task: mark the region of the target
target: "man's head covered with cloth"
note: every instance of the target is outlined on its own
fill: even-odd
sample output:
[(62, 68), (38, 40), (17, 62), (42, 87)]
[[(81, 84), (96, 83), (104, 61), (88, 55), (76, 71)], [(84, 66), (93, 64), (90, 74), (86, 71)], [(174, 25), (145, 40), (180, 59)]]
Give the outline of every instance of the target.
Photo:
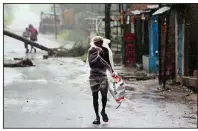
[(108, 49), (109, 59), (112, 69), (114, 69), (113, 56), (113, 54), (109, 46), (109, 43), (111, 43), (111, 40), (104, 38), (100, 36), (96, 36), (94, 37), (93, 37), (90, 43), (91, 46), (89, 50), (94, 47), (95, 48), (99, 48), (99, 49), (103, 47), (107, 49)]

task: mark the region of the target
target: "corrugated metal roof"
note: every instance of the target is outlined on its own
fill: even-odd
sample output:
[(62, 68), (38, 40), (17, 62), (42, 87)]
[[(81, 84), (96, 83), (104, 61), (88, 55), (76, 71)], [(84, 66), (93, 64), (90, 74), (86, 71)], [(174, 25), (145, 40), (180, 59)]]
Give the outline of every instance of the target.
[(133, 4), (133, 5), (130, 10), (132, 10), (130, 12), (135, 15), (140, 15), (141, 14), (150, 12), (152, 9), (156, 9), (159, 8), (159, 4)]
[(142, 13), (142, 11), (138, 10), (134, 10), (136, 11), (131, 11), (132, 14), (137, 15)]
[(130, 7), (130, 11), (141, 10), (142, 10), (146, 9), (148, 5), (152, 5), (150, 4), (132, 4), (131, 9)]
[(132, 14), (137, 15), (150, 12), (150, 10), (134, 10), (136, 11), (131, 11)]
[(153, 9), (159, 8), (159, 4), (132, 4), (131, 9), (130, 7), (130, 11), (140, 10)]
[(150, 9), (155, 9), (159, 8), (159, 4), (155, 4), (157, 5), (147, 5), (147, 8)]
[(166, 6), (164, 7), (163, 7), (159, 9), (155, 12), (154, 11), (153, 15), (157, 15), (162, 14), (167, 11), (171, 9), (170, 7)]

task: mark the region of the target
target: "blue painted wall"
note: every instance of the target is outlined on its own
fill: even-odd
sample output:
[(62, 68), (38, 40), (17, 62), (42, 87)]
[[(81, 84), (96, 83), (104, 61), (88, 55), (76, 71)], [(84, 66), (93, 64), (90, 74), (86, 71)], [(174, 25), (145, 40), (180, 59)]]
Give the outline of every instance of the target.
[(158, 70), (158, 62), (157, 64), (158, 58), (158, 54), (156, 54), (156, 51), (158, 51), (158, 27), (157, 16), (152, 16), (149, 20), (148, 26), (149, 26), (148, 30), (149, 28), (149, 72), (151, 72), (156, 73)]

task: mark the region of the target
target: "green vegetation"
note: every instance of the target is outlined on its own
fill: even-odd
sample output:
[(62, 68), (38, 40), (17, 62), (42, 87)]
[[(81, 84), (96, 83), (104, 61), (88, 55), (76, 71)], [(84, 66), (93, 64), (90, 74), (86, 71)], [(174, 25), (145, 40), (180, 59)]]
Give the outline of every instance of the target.
[(58, 39), (64, 40), (67, 41), (74, 41), (75, 43), (75, 44), (71, 49), (63, 50), (62, 52), (60, 51), (59, 50), (56, 56), (74, 57), (76, 57), (84, 61), (85, 62), (87, 58), (87, 52), (89, 47), (88, 40), (88, 33), (87, 35), (88, 24), (86, 20), (85, 19), (87, 16), (87, 11), (92, 9), (92, 5), (87, 4), (83, 5), (73, 4), (64, 4), (60, 6), (62, 7), (61, 9), (63, 10), (68, 8), (68, 6), (73, 8), (74, 15), (75, 25), (73, 29), (66, 29), (62, 32), (58, 34)]
[(62, 32), (58, 34), (58, 39), (65, 40), (73, 41), (77, 41), (86, 40), (85, 34), (84, 31), (83, 31), (79, 29), (75, 29), (71, 30), (67, 29)]
[(4, 27), (6, 27), (11, 24), (12, 20), (13, 20), (11, 16), (7, 16), (9, 17), (5, 17), (4, 20)]
[(85, 53), (85, 54), (79, 57), (78, 58), (82, 60), (84, 62), (88, 61), (87, 60), (88, 52)]
[(66, 49), (62, 47), (61, 47), (57, 49), (55, 49), (56, 53), (55, 54), (56, 57), (77, 57), (85, 62), (86, 60), (88, 48), (89, 48), (88, 44), (83, 43), (83, 41), (77, 41), (71, 49)]
[(87, 42), (84, 40), (83, 35), (81, 32), (77, 32), (74, 30), (66, 30), (64, 31), (58, 35), (58, 39), (66, 40), (75, 41), (76, 41), (74, 45), (71, 49), (62, 49), (56, 53), (56, 56), (61, 57), (77, 57), (85, 62), (86, 62), (87, 52), (89, 47)]
[(4, 9), (4, 27), (8, 26), (9, 25), (12, 23), (13, 19), (14, 15), (13, 17), (13, 10), (11, 6), (7, 4), (5, 4)]
[(104, 33), (99, 32), (95, 35), (105, 37), (105, 33)]
[(86, 45), (81, 42), (83, 41), (80, 41), (76, 42), (76, 43), (73, 47), (73, 49), (72, 47), (69, 51), (68, 49), (67, 55), (71, 57), (77, 57), (82, 56), (86, 53), (87, 53), (89, 47), (87, 46), (83, 46)]
[(66, 30), (64, 30), (64, 31), (58, 34), (57, 38), (63, 40), (68, 40), (68, 38), (70, 31)]

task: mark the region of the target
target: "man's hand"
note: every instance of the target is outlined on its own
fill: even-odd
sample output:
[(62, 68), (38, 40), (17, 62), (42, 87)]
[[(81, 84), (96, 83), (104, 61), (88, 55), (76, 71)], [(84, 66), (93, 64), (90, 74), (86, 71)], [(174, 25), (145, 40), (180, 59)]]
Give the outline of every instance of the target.
[(96, 47), (94, 48), (98, 51), (102, 51), (102, 48), (98, 47)]
[(103, 50), (100, 48), (94, 48), (97, 50), (98, 54), (98, 55), (103, 56)]
[(117, 77), (118, 75), (118, 73), (117, 72), (113, 72), (112, 75), (112, 77)]

